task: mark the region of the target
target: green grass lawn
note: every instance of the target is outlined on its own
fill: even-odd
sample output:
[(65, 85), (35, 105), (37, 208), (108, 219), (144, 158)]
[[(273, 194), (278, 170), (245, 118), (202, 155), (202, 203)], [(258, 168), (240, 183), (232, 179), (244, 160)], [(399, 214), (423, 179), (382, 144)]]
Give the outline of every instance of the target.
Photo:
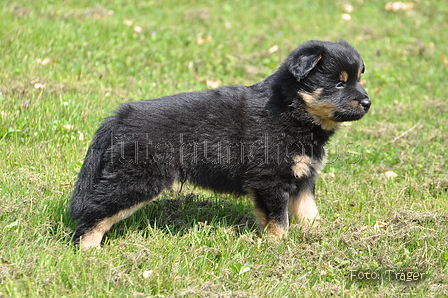
[[(448, 102), (448, 7), (445, 0), (413, 1), (414, 6), (405, 11), (385, 11), (386, 1), (339, 0), (213, 1), (34, 0), (5, 1), (0, 4), (0, 297), (388, 297), (448, 297)], [(366, 64), (365, 85), (372, 100), (371, 112), (360, 121), (344, 125), (328, 146), (329, 162), (317, 184), (317, 200), (323, 221), (321, 227), (307, 232), (293, 225), (288, 236), (280, 241), (259, 237), (249, 200), (214, 193), (191, 186), (175, 187), (125, 221), (118, 224), (107, 234), (102, 249), (80, 252), (71, 245), (73, 226), (66, 211), (71, 191), (91, 139), (100, 122), (123, 102), (215, 87), (219, 85), (251, 85), (271, 74), (297, 45), (309, 39), (336, 40), (343, 38), (350, 42), (362, 55)], [(419, 273), (417, 280), (402, 281), (403, 273)], [(395, 179), (386, 177), (387, 170), (396, 173)]]

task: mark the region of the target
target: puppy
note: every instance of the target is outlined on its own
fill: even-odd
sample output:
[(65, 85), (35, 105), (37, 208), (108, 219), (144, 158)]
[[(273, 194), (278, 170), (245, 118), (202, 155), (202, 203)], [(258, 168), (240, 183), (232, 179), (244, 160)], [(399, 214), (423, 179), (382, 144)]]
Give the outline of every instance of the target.
[(104, 234), (115, 223), (127, 217), (161, 193), (165, 189), (171, 187), (174, 181), (188, 182), (220, 192), (252, 196), (261, 230), (280, 238), (286, 231), (293, 216), (306, 226), (314, 225), (319, 218), (314, 196), (316, 179), (325, 162), (324, 146), (342, 121), (358, 120), (368, 112), (371, 103), (367, 94), (359, 82), (364, 69), (364, 64), (359, 53), (346, 42), (310, 41), (295, 49), (275, 73), (261, 82), (251, 86), (228, 86), (213, 90), (178, 94), (161, 98), (122, 104), (113, 116), (106, 118), (96, 133), (89, 148), (74, 189), (70, 205), (71, 216), (77, 225), (73, 240), (83, 248), (99, 246)]

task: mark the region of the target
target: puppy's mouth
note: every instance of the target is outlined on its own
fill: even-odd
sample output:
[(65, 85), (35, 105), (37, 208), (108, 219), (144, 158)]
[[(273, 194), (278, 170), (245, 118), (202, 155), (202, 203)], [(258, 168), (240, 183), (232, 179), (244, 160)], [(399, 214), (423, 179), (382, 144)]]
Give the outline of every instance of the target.
[(339, 109), (335, 109), (332, 114), (329, 118), (336, 122), (355, 121), (360, 119), (369, 111), (371, 104), (371, 100), (367, 97), (361, 100), (354, 100), (350, 102), (350, 104), (345, 107)]
[(314, 123), (321, 126), (325, 130), (333, 130), (337, 128), (340, 122), (360, 120), (368, 111), (371, 104), (370, 100), (367, 96), (363, 98), (350, 100), (347, 104), (339, 105), (341, 104), (336, 104), (330, 100), (327, 100), (320, 98), (321, 88), (311, 93), (301, 92), (299, 94), (305, 103), (308, 111), (314, 119)]
[(364, 113), (358, 113), (342, 112), (344, 113), (335, 112), (330, 119), (336, 122), (355, 121), (360, 119), (366, 114)]

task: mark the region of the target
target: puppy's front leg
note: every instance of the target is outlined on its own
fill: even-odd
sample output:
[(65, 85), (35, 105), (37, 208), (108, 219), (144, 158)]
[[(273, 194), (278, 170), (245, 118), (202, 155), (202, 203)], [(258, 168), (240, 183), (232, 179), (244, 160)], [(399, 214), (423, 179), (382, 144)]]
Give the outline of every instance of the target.
[(285, 234), (289, 226), (288, 211), (288, 205), (289, 193), (279, 190), (274, 191), (270, 190), (255, 190), (253, 194), (255, 203), (255, 210), (254, 212), (258, 219), (262, 233), (266, 233), (275, 237), (280, 238)]
[(319, 225), (320, 219), (315, 199), (314, 188), (314, 181), (312, 184), (300, 190), (298, 194), (290, 197), (288, 203), (288, 208), (290, 220), (294, 217), (298, 218), (299, 223), (306, 227), (315, 227)]

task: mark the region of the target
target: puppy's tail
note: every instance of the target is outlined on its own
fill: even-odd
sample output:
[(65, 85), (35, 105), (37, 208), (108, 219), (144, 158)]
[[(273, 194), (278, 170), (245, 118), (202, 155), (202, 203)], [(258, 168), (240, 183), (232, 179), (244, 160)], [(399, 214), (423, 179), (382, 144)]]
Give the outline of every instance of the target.
[(107, 157), (108, 148), (110, 148), (112, 144), (112, 119), (108, 118), (103, 123), (96, 133), (88, 150), (73, 191), (69, 209), (72, 220), (76, 220), (80, 219), (85, 210), (86, 204), (91, 196), (94, 186), (101, 178), (102, 171), (104, 166), (109, 159)]

